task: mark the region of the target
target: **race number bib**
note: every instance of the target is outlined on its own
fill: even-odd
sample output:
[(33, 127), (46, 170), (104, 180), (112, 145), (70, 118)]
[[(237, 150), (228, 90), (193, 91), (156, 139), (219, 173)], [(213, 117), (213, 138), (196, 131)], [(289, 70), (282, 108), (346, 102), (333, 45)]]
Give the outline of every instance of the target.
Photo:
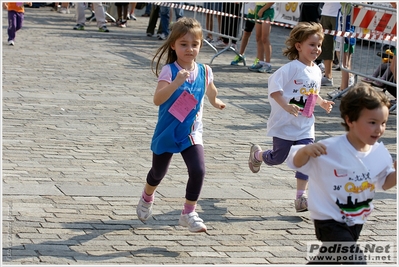
[(169, 109), (168, 111), (177, 119), (181, 122), (185, 121), (184, 120), (188, 115), (195, 107), (198, 102), (193, 95), (187, 92), (188, 91), (183, 91), (183, 92), (176, 100)]

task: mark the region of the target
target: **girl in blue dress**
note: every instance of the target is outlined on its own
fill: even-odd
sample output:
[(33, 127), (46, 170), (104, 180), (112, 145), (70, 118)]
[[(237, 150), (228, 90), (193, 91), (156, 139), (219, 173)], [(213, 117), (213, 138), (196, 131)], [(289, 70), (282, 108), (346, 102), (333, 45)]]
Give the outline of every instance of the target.
[[(217, 90), (213, 82), (213, 75), (211, 67), (195, 62), (202, 45), (203, 32), (200, 24), (196, 19), (183, 17), (175, 23), (168, 38), (155, 54), (152, 63), (156, 63), (153, 71), (158, 78), (158, 83), (153, 100), (155, 105), (159, 106), (158, 119), (152, 140), (151, 147), (153, 154), (152, 167), (148, 173), (144, 189), (136, 210), (139, 219), (144, 221), (151, 217), (155, 190), (167, 173), (173, 154), (177, 152), (181, 154), (187, 167), (189, 175), (186, 190), (184, 207), (179, 220), (179, 225), (187, 227), (192, 232), (204, 232), (208, 229), (195, 211), (197, 201), (203, 184), (205, 173), (204, 153), (202, 135), (203, 126), (202, 119), (204, 95), (206, 94), (210, 103), (216, 108), (224, 109), (225, 105), (217, 96)], [(166, 63), (159, 72), (162, 57), (166, 57)]]

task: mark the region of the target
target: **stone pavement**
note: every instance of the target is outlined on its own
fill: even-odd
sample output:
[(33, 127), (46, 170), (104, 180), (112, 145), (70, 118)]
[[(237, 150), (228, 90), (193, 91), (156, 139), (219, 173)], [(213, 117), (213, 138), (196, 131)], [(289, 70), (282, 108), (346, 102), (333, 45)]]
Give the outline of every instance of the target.
[[(161, 41), (144, 35), (148, 19), (140, 17), (143, 11), (137, 11), (137, 21), (129, 21), (128, 28), (124, 29), (109, 25), (110, 33), (99, 33), (93, 22), (83, 31), (73, 31), (75, 13), (63, 15), (51, 11), (48, 6), (37, 9), (27, 8), (23, 29), (17, 33), (16, 46), (7, 46), (7, 13), (3, 11), (3, 27), (2, 154), (3, 264), (12, 265), (31, 264), (63, 265), (108, 264), (112, 265), (223, 264), (249, 265), (286, 264), (306, 264), (306, 242), (316, 240), (308, 212), (298, 213), (294, 212), (295, 178), (285, 164), (274, 167), (263, 166), (258, 174), (251, 173), (246, 165), (251, 142), (270, 148), (271, 140), (265, 135), (266, 122), (270, 109), (267, 94), (267, 79), (269, 74), (252, 73), (242, 66), (229, 66), (234, 54), (231, 50), (216, 58), (212, 65), (220, 98), (228, 105), (224, 111), (215, 110), (206, 102), (204, 113), (204, 134), (207, 175), (197, 210), (208, 226), (208, 233), (192, 234), (177, 224), (182, 206), (187, 177), (185, 165), (178, 154), (174, 157), (168, 174), (157, 191), (153, 218), (144, 223), (136, 219), (135, 208), (151, 164), (150, 142), (157, 117), (157, 108), (151, 101), (157, 81), (150, 68), (150, 62)], [(392, 190), (377, 193), (374, 212), (365, 226), (360, 241), (386, 241), (397, 242), (397, 204), (396, 191)], [(337, 100), (333, 112), (328, 115), (316, 107), (316, 139), (342, 134)], [(272, 30), (273, 66), (277, 68), (289, 61), (280, 54), (290, 29), (275, 26)], [(396, 115), (390, 115), (386, 132), (382, 139), (396, 160)], [(198, 60), (208, 64), (214, 52), (208, 47), (203, 47)], [(247, 53), (249, 66), (255, 56), (255, 38), (253, 34)], [(341, 74), (335, 71), (334, 78), (338, 86)], [(323, 88), (323, 97), (332, 87)]]

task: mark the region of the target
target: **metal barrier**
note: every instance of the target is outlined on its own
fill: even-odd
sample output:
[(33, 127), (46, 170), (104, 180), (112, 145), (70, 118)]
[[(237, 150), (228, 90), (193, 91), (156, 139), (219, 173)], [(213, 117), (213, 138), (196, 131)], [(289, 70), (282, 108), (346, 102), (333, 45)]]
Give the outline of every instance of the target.
[[(241, 39), (243, 24), (243, 3), (225, 2), (207, 2), (200, 6), (194, 3), (195, 8), (194, 11), (194, 17), (200, 22), (203, 27), (204, 37), (204, 42), (215, 51), (215, 54), (210, 61), (211, 65), (214, 59), (226, 51), (230, 50), (239, 56), (239, 54), (236, 48), (236, 42)], [(244, 60), (244, 65), (246, 65), (245, 58)], [(208, 38), (212, 35), (212, 39)]]
[[(380, 6), (358, 3), (347, 3), (345, 7), (346, 11), (350, 14), (351, 26), (355, 26), (355, 32), (338, 31), (334, 33), (337, 37), (341, 37), (340, 54), (340, 66), (343, 71), (353, 74), (356, 82), (359, 75), (363, 77), (362, 81), (369, 82), (375, 86), (383, 84), (383, 88), (389, 86), (396, 88), (396, 81), (383, 75), (389, 73), (389, 64), (393, 54), (391, 50), (396, 49), (397, 36), (396, 29), (396, 9)], [(344, 47), (343, 43), (345, 38), (357, 38), (357, 44), (351, 58), (350, 68), (346, 68), (342, 65), (344, 54)], [(350, 88), (350, 86), (333, 97), (333, 101), (347, 92)], [(344, 12), (343, 19), (343, 25), (346, 25), (346, 17)], [(396, 103), (391, 109), (392, 112), (396, 107)]]
[[(193, 11), (194, 13), (194, 18), (200, 22), (203, 28), (204, 36), (204, 42), (215, 51), (215, 55), (211, 59), (209, 64), (211, 64), (215, 58), (226, 51), (230, 50), (239, 55), (239, 54), (236, 50), (236, 42), (240, 40), (242, 31), (243, 21), (242, 3), (237, 3), (219, 2), (221, 3), (212, 2), (199, 5), (199, 3), (194, 2), (189, 4), (165, 2), (156, 2), (152, 4), (163, 6), (167, 6), (173, 8), (180, 8), (184, 10)], [(215, 42), (206, 38), (208, 34), (212, 34), (212, 36), (223, 39), (226, 44), (221, 47)], [(210, 26), (211, 18), (213, 22), (212, 29)], [(217, 16), (216, 22), (214, 16)]]

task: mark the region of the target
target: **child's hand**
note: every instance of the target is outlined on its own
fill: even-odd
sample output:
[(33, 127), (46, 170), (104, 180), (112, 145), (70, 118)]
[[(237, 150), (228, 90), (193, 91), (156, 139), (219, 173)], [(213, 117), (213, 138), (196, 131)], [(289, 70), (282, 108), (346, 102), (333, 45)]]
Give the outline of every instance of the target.
[(316, 143), (307, 145), (303, 148), (302, 148), (307, 156), (315, 158), (320, 156), (322, 155), (326, 155), (327, 153), (325, 145), (320, 143)]
[(326, 110), (327, 113), (330, 113), (333, 107), (334, 103), (335, 102), (331, 101), (323, 100), (320, 104), (321, 107), (325, 110)]
[(212, 105), (216, 108), (223, 110), (225, 107), (226, 106), (225, 103), (222, 102), (219, 98), (215, 98), (214, 104), (213, 102)]
[(8, 9), (8, 5), (5, 1), (3, 4), (3, 9)]
[(27, 4), (30, 8), (32, 6), (32, 2), (27, 2)]
[(179, 71), (176, 76), (174, 81), (178, 87), (182, 85), (186, 80), (187, 79), (190, 77), (190, 72), (184, 69), (183, 69)]
[(297, 117), (300, 110), (300, 107), (294, 104), (288, 104), (284, 107), (284, 111), (285, 110), (292, 115), (295, 115), (293, 116)]

